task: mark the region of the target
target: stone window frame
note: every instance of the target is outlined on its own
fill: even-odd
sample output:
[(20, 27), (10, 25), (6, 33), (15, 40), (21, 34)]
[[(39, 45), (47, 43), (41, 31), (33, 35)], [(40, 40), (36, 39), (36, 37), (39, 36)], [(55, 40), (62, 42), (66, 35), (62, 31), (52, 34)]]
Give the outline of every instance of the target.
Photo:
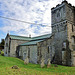
[(40, 54), (39, 55), (40, 51), (38, 46), (37, 52), (37, 56), (41, 55)]
[(7, 48), (5, 52), (7, 55)]
[(20, 47), (19, 52), (19, 56), (23, 56), (21, 55), (22, 53), (22, 47)]
[(30, 48), (28, 48), (28, 58), (30, 58)]
[(6, 43), (6, 47), (8, 47), (8, 43)]
[(47, 53), (50, 53), (50, 46), (47, 46)]
[(66, 49), (66, 41), (63, 41), (62, 46), (62, 51), (65, 51)]
[(25, 54), (27, 58), (27, 53), (25, 51), (23, 54), (23, 58), (24, 58)]
[(75, 36), (72, 36), (73, 40), (73, 44), (75, 44)]

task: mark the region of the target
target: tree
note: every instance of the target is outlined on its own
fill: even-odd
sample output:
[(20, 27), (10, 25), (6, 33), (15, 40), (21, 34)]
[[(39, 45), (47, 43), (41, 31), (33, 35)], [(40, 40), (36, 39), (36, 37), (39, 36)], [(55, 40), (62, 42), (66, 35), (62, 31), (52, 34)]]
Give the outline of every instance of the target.
[(6, 40), (2, 39), (0, 45), (0, 46), (3, 50), (5, 42), (5, 41)]
[(1, 41), (1, 45), (5, 46), (4, 45), (5, 42), (3, 38)]

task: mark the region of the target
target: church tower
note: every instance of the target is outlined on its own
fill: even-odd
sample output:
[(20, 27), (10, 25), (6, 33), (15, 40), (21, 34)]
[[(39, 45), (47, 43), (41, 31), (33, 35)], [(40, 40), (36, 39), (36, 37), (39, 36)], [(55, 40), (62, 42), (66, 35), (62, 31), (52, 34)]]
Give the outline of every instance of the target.
[(74, 50), (75, 50), (74, 46), (75, 46), (73, 43), (75, 43), (75, 7), (73, 6), (65, 0), (60, 4), (59, 4), (55, 7), (51, 9), (52, 19), (52, 26), (51, 24), (52, 28), (52, 33), (54, 36), (54, 45), (56, 50), (55, 53), (56, 57), (55, 55), (56, 59), (55, 57), (56, 63), (66, 65), (72, 65), (70, 66), (75, 65), (74, 62), (75, 64), (75, 58), (73, 58), (73, 54), (75, 53)]

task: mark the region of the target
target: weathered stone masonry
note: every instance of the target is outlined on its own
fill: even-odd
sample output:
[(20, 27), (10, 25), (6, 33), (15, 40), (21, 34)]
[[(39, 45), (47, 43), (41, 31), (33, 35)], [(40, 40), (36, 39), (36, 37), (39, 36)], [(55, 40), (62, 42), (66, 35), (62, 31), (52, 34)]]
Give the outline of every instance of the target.
[[(72, 66), (73, 65), (74, 67), (75, 63), (74, 65), (74, 60), (75, 58), (73, 58), (73, 54), (71, 53), (74, 53), (74, 49), (72, 47), (73, 42), (72, 41), (72, 36), (75, 36), (75, 34), (73, 34), (75, 31), (74, 32), (75, 27), (74, 29), (75, 25), (75, 7), (70, 4), (69, 5), (67, 1), (63, 1), (60, 5), (58, 5), (54, 8), (52, 8), (52, 34), (54, 34), (55, 49), (55, 56), (56, 54), (55, 58), (56, 57), (55, 61), (56, 59), (56, 63), (66, 65)], [(64, 47), (65, 45), (65, 49)]]
[[(15, 58), (17, 54), (22, 59), (24, 60), (27, 56), (29, 57), (29, 61), (32, 63), (40, 63), (42, 58), (43, 60), (44, 58), (45, 62), (46, 65), (49, 58), (51, 61), (51, 63), (62, 64), (62, 65), (75, 66), (75, 7), (73, 6), (65, 0), (60, 4), (58, 4), (55, 8), (54, 6), (51, 10), (51, 14), (52, 22), (51, 20), (52, 25), (51, 23), (52, 29), (52, 33), (50, 34), (37, 37), (30, 38), (26, 37), (20, 37), (19, 39), (17, 35), (16, 37), (14, 36), (15, 39), (14, 40), (12, 36), (11, 39), (9, 35), (8, 34), (5, 40), (5, 56), (15, 56)], [(30, 48), (30, 52), (29, 50)], [(40, 41), (41, 40), (43, 41)]]
[(22, 44), (23, 43), (27, 42), (32, 39), (30, 38), (26, 39), (24, 39), (28, 37), (25, 37), (12, 35), (7, 34), (6, 38), (5, 39), (5, 44), (4, 55), (6, 56), (17, 57), (16, 50), (17, 52), (18, 45)]

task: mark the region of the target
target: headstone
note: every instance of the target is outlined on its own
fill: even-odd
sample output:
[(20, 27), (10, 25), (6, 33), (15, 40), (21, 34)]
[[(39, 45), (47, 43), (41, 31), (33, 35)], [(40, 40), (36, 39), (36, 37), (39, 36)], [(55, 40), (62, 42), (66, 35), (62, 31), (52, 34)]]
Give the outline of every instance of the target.
[(54, 67), (58, 67), (57, 63), (56, 65), (55, 63)]
[(24, 60), (24, 64), (28, 64), (29, 62), (29, 58), (28, 57)]
[(50, 61), (51, 61), (49, 57), (47, 64), (47, 68), (49, 68), (51, 65)]
[(15, 65), (11, 68), (14, 69), (19, 69), (17, 65)]
[(43, 68), (45, 67), (44, 61), (45, 62), (44, 58), (41, 59), (41, 65), (40, 63), (42, 69)]

